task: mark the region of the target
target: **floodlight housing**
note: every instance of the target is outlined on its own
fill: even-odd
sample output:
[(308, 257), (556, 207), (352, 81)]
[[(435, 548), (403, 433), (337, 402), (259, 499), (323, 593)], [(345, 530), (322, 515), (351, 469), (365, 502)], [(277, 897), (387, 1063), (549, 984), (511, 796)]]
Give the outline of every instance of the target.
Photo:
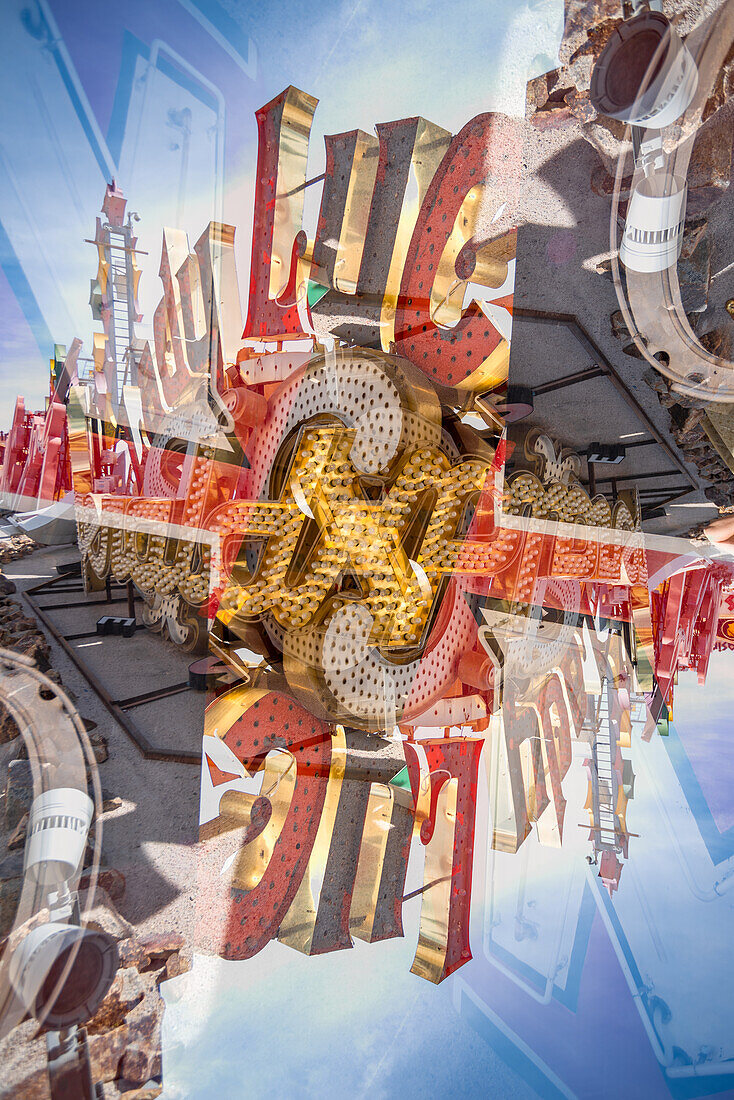
[(687, 191), (685, 182), (664, 173), (657, 173), (643, 179), (634, 190), (629, 203), (625, 227), (619, 250), (620, 259), (626, 268), (643, 273), (664, 271), (676, 264), (682, 247)]
[(697, 88), (698, 70), (690, 53), (681, 41), (662, 12), (647, 10), (621, 23), (613, 33), (597, 61), (591, 76), (590, 99), (599, 113), (630, 124), (652, 129), (661, 129), (676, 121), (690, 105)]
[[(51, 922), (31, 928), (15, 949), (9, 963), (9, 979), (18, 997), (28, 1012), (48, 1027), (56, 1029), (82, 1024), (93, 1017), (112, 983), (119, 963), (116, 941), (106, 933), (58, 922)], [(67, 965), (71, 961), (70, 971), (57, 992), (57, 987)]]
[(26, 838), (25, 857), (25, 872), (41, 885), (56, 886), (72, 877), (82, 861), (94, 809), (93, 802), (86, 793), (74, 788), (58, 788), (43, 793), (35, 798), (31, 806)]

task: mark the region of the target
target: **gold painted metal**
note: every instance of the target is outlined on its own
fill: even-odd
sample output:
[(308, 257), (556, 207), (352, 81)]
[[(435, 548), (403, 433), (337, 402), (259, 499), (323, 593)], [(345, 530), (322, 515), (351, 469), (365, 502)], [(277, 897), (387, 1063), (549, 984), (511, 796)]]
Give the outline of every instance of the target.
[(403, 271), (412, 236), (422, 204), (430, 184), (451, 142), (451, 133), (421, 117), (418, 121), (411, 157), (410, 179), (404, 195), (398, 222), (398, 226), (381, 308), (380, 325), (380, 336), (382, 349), (387, 353), (395, 340), (395, 316)]
[(258, 665), (254, 666), (249, 664), (238, 654), (236, 645), (217, 637), (216, 632), (212, 631), (208, 634), (209, 642), (209, 647), (211, 655), (218, 657), (238, 675), (247, 686), (255, 688), (261, 675), (267, 668), (267, 663), (264, 658)]
[(371, 208), (371, 204), (376, 178), (379, 155), (379, 141), (376, 137), (359, 130), (357, 136), (334, 266), (334, 288), (341, 292), (352, 295), (356, 293)]
[(442, 328), (452, 329), (460, 320), (463, 312), (465, 292), (469, 282), (495, 289), (501, 287), (507, 278), (509, 261), (515, 257), (515, 234), (507, 234), (478, 246), (475, 256), (475, 265), (470, 279), (460, 279), (456, 271), (456, 262), (462, 249), (475, 238), (485, 192), (482, 187), (474, 187), (467, 194), (456, 216), (453, 228), (440, 259), (431, 290), (429, 311), (432, 322)]
[(268, 693), (265, 689), (254, 689), (248, 686), (239, 686), (218, 697), (206, 710), (204, 735), (223, 739), (237, 720), (248, 708), (261, 699)]
[[(253, 890), (261, 880), (270, 860), (274, 846), (281, 831), (291, 803), (297, 779), (295, 760), (290, 752), (279, 750), (268, 754), (262, 766), (263, 776), (261, 795), (257, 796), (237, 791), (225, 791), (220, 802), (220, 816), (227, 821), (226, 828), (246, 826), (251, 823), (250, 815), (253, 804), (261, 796), (269, 798), (272, 808), (271, 817), (264, 829), (238, 852), (232, 871), (232, 885), (241, 890)], [(218, 698), (206, 709), (204, 735), (224, 739), (235, 723), (250, 707), (268, 694), (267, 690), (238, 685)]]
[(76, 385), (72, 385), (69, 390), (67, 406), (67, 419), (69, 438), (70, 459), (72, 474), (72, 484), (76, 493), (86, 493), (92, 490), (92, 475), (90, 461), (90, 455), (92, 451), (84, 406), (81, 399), (82, 390)]
[(655, 661), (654, 656), (654, 639), (650, 601), (650, 594), (647, 586), (633, 586), (630, 590), (630, 603), (634, 630), (636, 665), (636, 672), (640, 691), (644, 693), (653, 691)]
[(456, 388), (461, 391), (481, 390), (489, 390), (500, 386), (507, 381), (509, 370), (510, 344), (503, 337), (497, 346), (483, 361), (475, 371), (457, 384)]
[(311, 954), (319, 904), (320, 893), (333, 836), (334, 828), (346, 766), (347, 747), (344, 727), (336, 725), (332, 736), (330, 769), (324, 804), (310, 858), (297, 892), (280, 927), (278, 935), (279, 941), (306, 954)]
[(442, 980), (449, 934), (449, 912), (452, 882), (453, 854), (456, 824), (456, 812), (458, 780), (453, 778), (443, 783), (437, 798), (435, 827), (430, 841), (425, 849), (424, 881), (427, 885), (422, 894), (420, 923), (418, 943), (411, 970), (415, 974), (437, 984)]
[(269, 298), (278, 300), (288, 285), (294, 241), (302, 226), (309, 139), (312, 122), (318, 99), (292, 86), (287, 91), (282, 111), (277, 171), (273, 237), (270, 269)]
[(252, 808), (259, 796), (269, 798), (272, 808), (272, 814), (265, 828), (253, 839), (244, 845), (237, 854), (231, 872), (231, 884), (233, 888), (251, 892), (260, 882), (270, 862), (275, 844), (281, 832), (291, 804), (297, 779), (295, 760), (291, 753), (283, 751), (274, 751), (268, 754), (262, 769), (263, 777), (260, 796), (230, 789), (223, 794), (219, 805), (220, 817), (227, 823), (226, 827), (250, 826)]
[(475, 393), (470, 400), (465, 412), (474, 412), (483, 418), (488, 427), (495, 429), (498, 433), (502, 433), (506, 424), (503, 417), (497, 410), (490, 394)]
[(375, 915), (379, 898), (380, 887), (394, 804), (393, 789), (388, 784), (371, 783), (370, 791), (351, 902), (349, 921), (351, 934), (362, 941), (371, 942)]

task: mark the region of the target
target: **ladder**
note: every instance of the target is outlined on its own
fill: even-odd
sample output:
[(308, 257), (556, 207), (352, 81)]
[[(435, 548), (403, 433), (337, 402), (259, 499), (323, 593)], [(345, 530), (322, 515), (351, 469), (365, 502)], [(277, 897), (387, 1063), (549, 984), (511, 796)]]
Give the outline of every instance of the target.
[[(613, 761), (616, 754), (616, 740), (613, 735), (610, 719), (608, 688), (608, 681), (605, 677), (602, 681), (602, 690), (599, 704), (593, 750), (593, 758), (597, 776), (596, 801), (596, 815), (600, 843), (606, 846), (614, 847), (616, 838), (615, 821), (615, 798), (613, 768)], [(614, 749), (612, 744), (615, 740)]]
[(109, 334), (111, 346), (110, 351), (114, 364), (117, 400), (120, 401), (128, 370), (127, 355), (133, 337), (131, 312), (129, 294), (128, 268), (129, 262), (128, 235), (124, 229), (109, 228), (110, 257), (111, 317)]

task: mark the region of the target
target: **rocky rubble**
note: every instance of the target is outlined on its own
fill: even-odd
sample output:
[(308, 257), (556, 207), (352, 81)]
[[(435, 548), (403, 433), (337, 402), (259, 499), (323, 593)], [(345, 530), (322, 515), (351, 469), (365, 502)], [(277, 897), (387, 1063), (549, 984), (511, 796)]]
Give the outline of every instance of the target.
[[(105, 1100), (151, 1100), (161, 1094), (161, 1023), (165, 1006), (159, 990), (161, 982), (187, 972), (191, 963), (183, 951), (183, 939), (178, 933), (168, 932), (145, 938), (136, 936), (134, 928), (123, 919), (104, 890), (97, 889), (94, 906), (87, 914), (87, 926), (114, 936), (118, 944), (120, 967), (109, 991), (94, 1017), (86, 1026), (88, 1047), (93, 1080), (101, 1086)], [(46, 1043), (33, 1020), (26, 1020), (0, 1043), (0, 1063), (3, 1067), (3, 1078), (14, 1082), (12, 1089), (0, 1092), (0, 1097), (21, 1100), (46, 1100), (50, 1097), (46, 1067)], [(80, 898), (83, 910), (90, 899), (83, 892)]]
[(27, 536), (21, 533), (18, 533), (0, 541), (0, 565), (23, 557), (30, 553), (36, 548), (37, 544)]
[[(564, 34), (559, 50), (560, 68), (529, 81), (527, 91), (526, 116), (537, 129), (571, 126), (579, 128), (580, 135), (594, 147), (601, 162), (592, 174), (591, 187), (596, 194), (612, 195), (618, 160), (624, 148), (625, 125), (619, 121), (598, 115), (590, 99), (591, 74), (596, 60), (622, 20), (622, 5), (616, 0), (566, 0)], [(734, 134), (732, 92), (734, 88), (734, 53), (733, 49), (727, 58), (718, 81), (706, 105), (691, 157), (688, 175), (687, 218), (701, 218), (728, 188), (731, 177)], [(720, 6), (720, 0), (705, 4), (692, 0), (665, 0), (663, 8), (680, 35), (685, 36), (700, 20)], [(624, 216), (629, 192), (622, 191), (620, 210)], [(623, 182), (628, 188), (632, 178), (626, 178)]]
[(187, 972), (190, 964), (185, 954), (183, 937), (174, 931), (143, 938), (137, 937), (132, 927), (117, 913), (111, 900), (100, 891), (101, 899), (89, 916), (89, 925), (117, 936), (121, 964), (110, 991), (87, 1028), (93, 1079), (104, 1086), (104, 1096), (110, 1100), (124, 1097), (128, 1100), (157, 1096), (161, 1090), (161, 1023), (165, 1005), (159, 991), (161, 982)]
[[(107, 866), (102, 853), (93, 907), (86, 915), (86, 923), (117, 938), (121, 965), (107, 996), (86, 1029), (92, 1075), (107, 1100), (148, 1100), (161, 1093), (161, 1026), (164, 1004), (159, 992), (160, 982), (185, 972), (190, 964), (182, 953), (183, 938), (171, 932), (141, 939), (115, 908), (125, 894), (125, 876), (116, 868)], [(22, 887), (25, 835), (33, 792), (33, 775), (24, 740), (10, 715), (0, 702), (0, 740), (6, 768), (4, 785), (0, 791), (0, 957), (6, 948)], [(50, 1097), (45, 1039), (34, 1020), (27, 1018), (0, 1042), (0, 1097), (22, 1100), (45, 1100)], [(40, 670), (55, 683), (61, 684), (61, 675), (51, 666), (52, 650), (37, 622), (12, 596), (16, 586), (0, 574), (0, 646), (31, 656)], [(103, 763), (108, 757), (107, 741), (90, 719), (83, 719), (97, 764)], [(119, 809), (123, 801), (113, 793), (103, 789), (100, 813), (105, 814)], [(81, 909), (84, 913), (91, 902), (89, 873), (82, 873), (79, 885)], [(88, 848), (85, 859), (91, 863), (91, 852)], [(73, 700), (73, 692), (64, 689)]]

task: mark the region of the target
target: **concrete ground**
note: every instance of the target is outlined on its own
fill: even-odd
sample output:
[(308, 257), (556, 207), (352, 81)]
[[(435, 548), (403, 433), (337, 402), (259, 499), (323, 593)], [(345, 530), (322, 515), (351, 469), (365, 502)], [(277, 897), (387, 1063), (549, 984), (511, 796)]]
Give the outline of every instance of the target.
[[(191, 940), (198, 831), (199, 768), (191, 764), (145, 759), (56, 640), (45, 631), (51, 645), (53, 666), (60, 673), (64, 686), (74, 691), (81, 716), (94, 720), (108, 743), (109, 758), (98, 766), (102, 788), (123, 800), (119, 808), (103, 815), (103, 851), (106, 864), (125, 875), (126, 891), (117, 906), (142, 936), (175, 929)], [(185, 681), (192, 657), (177, 652), (171, 644), (140, 629), (132, 639), (113, 637), (81, 639), (73, 643), (115, 700)], [(194, 753), (200, 749), (203, 726), (204, 695), (188, 691), (132, 710), (136, 725), (152, 744), (168, 750), (184, 748)], [(79, 560), (75, 545), (41, 548), (25, 558), (8, 564), (3, 572), (16, 583), (19, 601), (29, 608), (20, 593), (57, 575), (56, 564)], [(125, 603), (112, 608), (83, 606), (49, 613), (64, 635), (93, 629), (97, 618), (105, 613), (126, 614)], [(41, 606), (76, 601), (89, 603), (104, 597), (99, 592), (88, 596), (39, 594)]]

